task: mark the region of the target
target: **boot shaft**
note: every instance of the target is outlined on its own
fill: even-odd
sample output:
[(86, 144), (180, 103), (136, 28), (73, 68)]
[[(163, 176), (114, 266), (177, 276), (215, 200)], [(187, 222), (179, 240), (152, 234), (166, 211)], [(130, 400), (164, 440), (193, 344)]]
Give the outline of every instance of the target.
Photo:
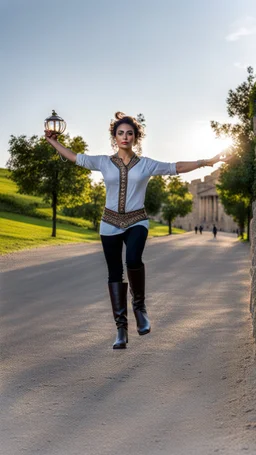
[(141, 268), (137, 269), (128, 269), (127, 267), (127, 271), (130, 287), (130, 292), (132, 296), (132, 301), (134, 309), (143, 307), (144, 306), (145, 298), (145, 269), (144, 264)]
[(110, 297), (114, 319), (118, 328), (122, 327), (126, 329), (128, 325), (127, 318), (127, 295), (128, 283), (118, 282), (108, 283)]
[(145, 300), (145, 270), (144, 265), (138, 269), (127, 269), (130, 287), (130, 291), (132, 296), (132, 304), (135, 317), (137, 324), (137, 330), (140, 335), (144, 335), (150, 332), (151, 328), (146, 309)]

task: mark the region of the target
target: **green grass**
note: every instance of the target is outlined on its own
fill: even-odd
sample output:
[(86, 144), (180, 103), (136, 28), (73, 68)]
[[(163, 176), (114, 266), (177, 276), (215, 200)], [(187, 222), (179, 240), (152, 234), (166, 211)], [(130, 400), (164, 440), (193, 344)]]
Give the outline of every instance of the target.
[[(0, 169), (0, 211), (5, 212), (9, 212), (44, 219), (51, 221), (52, 217), (52, 210), (49, 204), (46, 204), (41, 197), (21, 194), (17, 193), (18, 189), (17, 185), (13, 181), (9, 179), (10, 173), (7, 169)], [(90, 221), (79, 218), (68, 217), (61, 215), (58, 211), (57, 216), (57, 220), (61, 223), (66, 223), (81, 227), (92, 229), (92, 224)]]
[[(82, 218), (78, 218), (65, 216), (58, 214), (57, 215), (57, 220), (61, 223), (66, 223), (74, 225), (80, 227), (92, 229), (93, 228), (93, 224), (89, 221)], [(36, 211), (40, 216), (41, 214), (43, 218), (50, 220), (52, 220), (52, 209), (50, 208), (37, 208)]]
[(247, 244), (248, 240), (248, 236), (247, 233), (244, 233), (243, 238), (240, 236), (238, 238), (239, 241), (242, 242), (246, 242)]
[(1, 169), (0, 167), (0, 194), (3, 194), (11, 196), (15, 196), (19, 201), (24, 202), (28, 204), (37, 203), (43, 206), (46, 206), (41, 197), (27, 195), (21, 194), (18, 193), (18, 188), (15, 182), (14, 182), (9, 178), (10, 174), (10, 172), (6, 169)]
[[(161, 224), (152, 220), (150, 220), (149, 236), (154, 237), (168, 235), (168, 226), (166, 225)], [(181, 234), (186, 232), (187, 231), (180, 229), (172, 227), (172, 234)]]
[[(2, 195), (0, 203), (0, 253), (1, 255), (16, 251), (38, 247), (45, 245), (58, 245), (67, 243), (88, 242), (93, 242), (101, 240), (99, 234), (92, 229), (92, 222), (80, 218), (67, 217), (57, 213), (57, 238), (51, 237), (52, 229), (52, 210), (40, 197), (25, 195), (17, 193), (17, 186), (13, 181), (8, 178), (10, 172), (5, 169), (0, 169), (0, 199)], [(163, 236), (168, 235), (168, 226), (150, 220), (149, 237)], [(173, 228), (173, 234), (177, 234), (185, 232), (179, 229)]]
[[(67, 243), (88, 242), (93, 242), (101, 240), (99, 234), (85, 226), (84, 227), (80, 227), (69, 224), (57, 223), (57, 237), (55, 238), (51, 237), (52, 229), (52, 222), (49, 220), (40, 219), (7, 212), (0, 212), (0, 230), (1, 234), (0, 251), (1, 255), (25, 249), (28, 249), (45, 245), (59, 245)], [(168, 235), (168, 227), (150, 220), (149, 237)], [(172, 233), (181, 233), (185, 231), (174, 228)]]
[(0, 230), (1, 234), (0, 251), (1, 255), (12, 252), (36, 247), (46, 245), (58, 245), (66, 243), (83, 242), (92, 242), (99, 241), (99, 233), (87, 228), (82, 228), (68, 224), (63, 224), (57, 223), (57, 237), (55, 238), (51, 237), (52, 229), (52, 225), (51, 221), (5, 212), (0, 212)]

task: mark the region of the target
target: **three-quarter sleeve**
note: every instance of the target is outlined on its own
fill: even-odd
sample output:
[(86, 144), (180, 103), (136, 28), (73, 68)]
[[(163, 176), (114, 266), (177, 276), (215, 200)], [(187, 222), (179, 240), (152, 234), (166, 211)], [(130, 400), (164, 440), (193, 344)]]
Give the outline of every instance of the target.
[(146, 158), (148, 168), (151, 176), (162, 175), (177, 175), (176, 167), (176, 163), (164, 162), (154, 160), (150, 158)]
[(103, 155), (95, 155), (95, 156), (84, 154), (80, 154), (78, 153), (76, 157), (76, 165), (86, 168), (90, 170), (101, 171), (102, 169), (102, 161)]

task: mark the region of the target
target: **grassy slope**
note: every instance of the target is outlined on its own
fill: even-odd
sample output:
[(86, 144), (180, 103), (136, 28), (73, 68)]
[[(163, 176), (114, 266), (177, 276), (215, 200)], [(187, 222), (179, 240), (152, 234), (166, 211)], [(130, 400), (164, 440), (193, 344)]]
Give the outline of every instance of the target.
[(51, 221), (5, 212), (0, 212), (0, 229), (1, 235), (0, 254), (4, 254), (10, 252), (34, 247), (42, 245), (57, 245), (65, 243), (80, 242), (90, 242), (99, 240), (99, 235), (95, 231), (68, 224), (64, 224), (57, 223), (57, 237), (55, 238), (51, 237), (51, 231), (52, 225)]
[(4, 194), (12, 196), (15, 196), (18, 200), (23, 201), (27, 203), (32, 203), (36, 202), (45, 205), (40, 197), (32, 196), (17, 193), (18, 189), (16, 183), (11, 180), (7, 177), (11, 174), (10, 173), (7, 169), (1, 169), (0, 167), (0, 194)]
[[(65, 243), (80, 242), (91, 242), (100, 240), (99, 234), (91, 229), (91, 222), (78, 218), (72, 218), (58, 215), (59, 223), (57, 223), (57, 238), (51, 237), (52, 227), (52, 223), (50, 219), (43, 219), (30, 216), (26, 216), (16, 213), (0, 211), (0, 234), (1, 238), (0, 247), (0, 254), (5, 254), (11, 252), (34, 247), (46, 245), (57, 245)], [(44, 214), (50, 218), (51, 216), (51, 208), (44, 203), (40, 197), (23, 195), (17, 193), (17, 187), (15, 183), (8, 179), (9, 172), (4, 169), (0, 169), (0, 194), (12, 196), (22, 204), (31, 204), (36, 203), (40, 204), (40, 208), (35, 209), (38, 213)], [(168, 234), (168, 227), (150, 220), (150, 225), (149, 236), (162, 236)], [(181, 233), (185, 231), (177, 229), (173, 229), (173, 233)]]

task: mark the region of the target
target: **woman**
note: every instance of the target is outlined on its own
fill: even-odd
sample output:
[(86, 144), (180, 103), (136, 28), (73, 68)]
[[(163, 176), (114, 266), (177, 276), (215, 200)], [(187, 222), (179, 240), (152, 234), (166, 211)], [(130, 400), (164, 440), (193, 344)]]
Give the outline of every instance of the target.
[[(143, 125), (133, 117), (117, 112), (110, 125), (110, 131), (112, 146), (116, 149), (116, 153), (111, 156), (104, 155), (92, 156), (84, 154), (76, 154), (57, 142), (57, 137), (51, 131), (45, 131), (46, 140), (63, 156), (78, 165), (88, 169), (102, 172), (106, 186), (106, 205), (102, 217), (100, 228), (101, 239), (108, 268), (108, 284), (113, 313), (117, 328), (117, 334), (113, 349), (125, 349), (128, 340), (127, 301), (127, 291), (128, 283), (123, 283), (123, 273), (122, 252), (123, 242), (126, 246), (126, 260), (127, 272), (132, 298), (132, 304), (139, 335), (144, 335), (150, 332), (151, 328), (145, 304), (145, 269), (142, 260), (142, 256), (148, 234), (149, 222), (144, 206), (144, 202), (147, 184), (151, 176), (162, 175), (175, 175), (188, 172), (204, 166), (211, 166), (221, 160), (219, 154), (212, 159), (187, 162), (167, 163), (139, 156), (141, 149), (141, 141), (145, 135)], [(137, 150), (137, 154), (132, 150), (135, 146)], [(228, 161), (227, 157), (220, 161)]]

